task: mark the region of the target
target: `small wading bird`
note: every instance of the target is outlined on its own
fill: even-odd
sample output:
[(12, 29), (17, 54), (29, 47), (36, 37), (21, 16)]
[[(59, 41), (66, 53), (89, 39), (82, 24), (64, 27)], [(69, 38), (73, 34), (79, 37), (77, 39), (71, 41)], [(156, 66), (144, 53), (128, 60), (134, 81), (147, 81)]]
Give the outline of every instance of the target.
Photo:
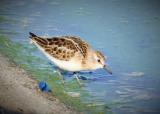
[[(30, 34), (29, 38), (31, 39), (31, 43), (34, 43), (48, 58), (50, 60), (58, 67), (66, 71), (76, 72), (80, 71), (89, 70), (95, 70), (101, 68), (102, 68), (108, 71), (108, 73), (112, 74), (112, 72), (110, 68), (105, 64), (105, 58), (101, 52), (93, 50), (86, 42), (82, 40), (78, 37), (72, 36), (57, 36), (50, 38), (46, 38), (40, 37), (30, 32), (29, 34)], [(75, 76), (76, 78), (79, 84), (80, 84), (80, 82), (76, 74)]]

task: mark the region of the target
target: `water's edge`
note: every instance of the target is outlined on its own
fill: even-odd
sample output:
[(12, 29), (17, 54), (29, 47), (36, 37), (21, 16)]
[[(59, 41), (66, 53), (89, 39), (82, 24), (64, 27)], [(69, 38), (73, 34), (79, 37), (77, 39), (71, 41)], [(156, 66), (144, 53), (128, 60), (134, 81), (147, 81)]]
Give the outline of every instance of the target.
[[(79, 111), (77, 112), (90, 113), (103, 113), (107, 111), (105, 110), (109, 110), (107, 112), (111, 109), (108, 108), (108, 106), (96, 106), (96, 104), (90, 103), (82, 103), (80, 97), (72, 97), (67, 94), (68, 91), (69, 93), (72, 89), (72, 93), (73, 92), (81, 93), (81, 97), (84, 96), (89, 96), (89, 94), (77, 85), (76, 81), (72, 80), (67, 82), (66, 83), (64, 87), (61, 83), (57, 72), (53, 72), (51, 73), (46, 71), (51, 69), (50, 68), (42, 69), (35, 68), (37, 67), (33, 65), (32, 64), (32, 69), (29, 64), (33, 63), (34, 64), (38, 64), (40, 60), (41, 61), (43, 61), (39, 58), (37, 58), (28, 54), (27, 55), (28, 56), (23, 55), (23, 51), (27, 48), (22, 45), (18, 43), (14, 43), (11, 41), (5, 36), (0, 35), (0, 53), (4, 54), (6, 56), (20, 68), (24, 69), (27, 73), (31, 74), (34, 79), (39, 82), (42, 80), (44, 80), (44, 76), (45, 76), (49, 77), (45, 80), (50, 87), (52, 91), (52, 95), (59, 99), (62, 102), (68, 106), (71, 106), (73, 109)], [(24, 53), (26, 54), (26, 52)]]

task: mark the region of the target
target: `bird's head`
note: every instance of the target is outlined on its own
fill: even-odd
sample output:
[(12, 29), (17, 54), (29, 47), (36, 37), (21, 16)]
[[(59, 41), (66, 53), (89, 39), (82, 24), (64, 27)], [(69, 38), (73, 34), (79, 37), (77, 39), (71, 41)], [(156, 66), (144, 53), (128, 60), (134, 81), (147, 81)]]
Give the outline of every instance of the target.
[(99, 51), (95, 51), (93, 55), (94, 59), (93, 57), (94, 61), (94, 65), (96, 66), (96, 69), (101, 68), (105, 69), (108, 73), (112, 74), (112, 72), (110, 68), (105, 64), (105, 61), (107, 61), (107, 57), (103, 57), (105, 56)]

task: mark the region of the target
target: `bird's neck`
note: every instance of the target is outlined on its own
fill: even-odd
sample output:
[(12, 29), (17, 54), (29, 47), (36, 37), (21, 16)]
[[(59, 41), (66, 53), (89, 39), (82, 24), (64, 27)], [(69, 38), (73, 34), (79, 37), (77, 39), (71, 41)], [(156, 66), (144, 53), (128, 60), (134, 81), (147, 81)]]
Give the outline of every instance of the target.
[(96, 62), (93, 57), (93, 54), (90, 50), (90, 53), (88, 53), (86, 59), (83, 60), (82, 63), (84, 69), (91, 70), (95, 70), (96, 69), (95, 62)]

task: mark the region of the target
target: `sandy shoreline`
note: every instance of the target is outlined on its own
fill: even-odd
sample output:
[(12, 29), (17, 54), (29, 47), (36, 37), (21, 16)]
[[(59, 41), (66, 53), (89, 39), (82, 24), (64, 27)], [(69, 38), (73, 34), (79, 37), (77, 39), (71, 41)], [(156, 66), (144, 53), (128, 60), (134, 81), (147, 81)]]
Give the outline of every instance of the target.
[[(48, 94), (43, 93), (37, 90), (37, 82), (34, 80), (30, 78), (30, 77), (24, 70), (17, 67), (12, 63), (10, 63), (8, 59), (4, 56), (1, 53), (0, 56), (0, 114), (9, 114), (14, 112), (14, 114), (16, 113), (17, 114), (21, 113), (26, 114), (76, 114), (77, 112), (71, 109), (59, 101), (59, 100)], [(9, 111), (10, 111), (12, 112), (8, 112)]]

